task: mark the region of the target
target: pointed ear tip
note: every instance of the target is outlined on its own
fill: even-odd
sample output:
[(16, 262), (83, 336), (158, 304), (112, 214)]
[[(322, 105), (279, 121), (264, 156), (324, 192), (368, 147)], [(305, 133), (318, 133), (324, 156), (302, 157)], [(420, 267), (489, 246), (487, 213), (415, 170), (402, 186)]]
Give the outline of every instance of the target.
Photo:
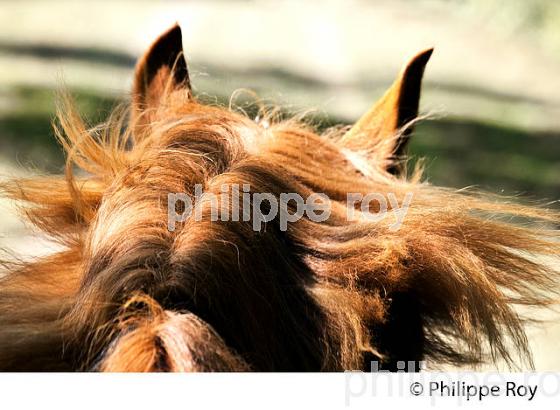
[(172, 26), (161, 34), (160, 38), (171, 38), (180, 39), (182, 42), (182, 33), (181, 28), (178, 22), (175, 22)]
[(434, 51), (434, 47), (431, 47), (424, 49), (416, 54), (413, 58), (412, 61), (421, 61), (425, 64), (429, 61)]
[(433, 55), (435, 48), (436, 47), (430, 47), (420, 52), (423, 54), (424, 54), (429, 58)]
[(181, 33), (181, 27), (178, 21), (175, 21), (171, 28), (170, 27), (169, 31), (176, 31), (180, 33)]
[(156, 38), (152, 43), (151, 48), (165, 44), (171, 45), (176, 48), (181, 49), (182, 47), (182, 33), (180, 25), (176, 21), (173, 25), (164, 31), (158, 36)]
[(423, 50), (417, 53), (404, 65), (403, 70), (403, 75), (405, 75), (416, 72), (419, 70), (423, 71), (431, 57), (435, 48), (431, 47)]

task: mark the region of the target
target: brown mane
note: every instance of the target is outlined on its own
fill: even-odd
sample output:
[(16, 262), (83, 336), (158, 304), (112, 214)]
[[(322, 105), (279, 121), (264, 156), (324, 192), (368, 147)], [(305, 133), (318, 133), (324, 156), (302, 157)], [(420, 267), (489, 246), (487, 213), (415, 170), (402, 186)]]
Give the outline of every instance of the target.
[[(540, 257), (560, 255), (557, 212), (540, 207), (528, 207), (480, 193), (435, 187), (401, 173), (401, 151), (378, 149), (388, 142), (410, 134), (398, 131), (417, 116), (415, 110), (389, 129), (382, 127), (365, 147), (363, 129), (335, 129), (322, 136), (297, 119), (261, 122), (225, 108), (203, 105), (192, 97), (185, 65), (177, 68), (176, 27), (156, 43), (138, 66), (130, 126), (124, 127), (127, 116), (119, 111), (106, 123), (89, 131), (67, 97), (60, 102), (58, 135), (69, 157), (65, 175), (11, 180), (0, 183), (2, 193), (20, 204), (24, 217), (63, 247), (58, 253), (27, 261), (5, 261), (5, 274), (0, 280), (0, 370), (208, 371), (219, 370), (278, 371), (368, 369), (370, 360), (379, 360), (384, 368), (395, 369), (398, 361), (430, 359), (437, 363), (474, 364), (501, 357), (512, 365), (518, 357), (532, 365), (523, 322), (514, 309), (515, 304), (539, 307), (553, 303), (559, 272)], [(198, 182), (206, 191), (218, 193), (222, 184), (249, 184), (252, 192), (326, 194), (334, 204), (329, 220), (319, 223), (304, 217), (282, 232), (275, 219), (256, 233), (249, 222), (210, 221), (210, 202), (201, 202), (203, 221), (186, 221), (172, 232), (167, 228), (167, 194), (174, 191), (190, 193)], [(399, 199), (413, 192), (413, 200), (400, 230), (392, 230), (388, 219), (376, 222), (346, 219), (348, 193), (393, 193)], [(387, 105), (382, 104), (372, 112), (386, 124)], [(366, 168), (355, 164), (354, 157), (370, 163)]]

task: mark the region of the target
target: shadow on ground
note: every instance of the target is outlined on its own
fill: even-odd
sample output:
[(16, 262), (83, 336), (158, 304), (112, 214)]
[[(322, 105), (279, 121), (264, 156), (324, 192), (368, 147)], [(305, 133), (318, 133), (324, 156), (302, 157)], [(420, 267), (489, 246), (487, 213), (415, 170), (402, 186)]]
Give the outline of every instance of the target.
[[(0, 40), (0, 53), (14, 57), (31, 57), (47, 61), (54, 60), (78, 61), (96, 65), (103, 64), (119, 67), (133, 68), (138, 56), (123, 51), (100, 47), (87, 47), (42, 43), (22, 43), (4, 40)], [(301, 87), (310, 90), (323, 90), (333, 85), (312, 76), (295, 73), (284, 68), (272, 66), (254, 67), (230, 67), (208, 63), (193, 64), (189, 63), (190, 71), (205, 75), (209, 74), (214, 78), (232, 78), (239, 84), (249, 84), (258, 91), (258, 84), (274, 84), (278, 87), (287, 89)], [(488, 89), (472, 84), (467, 85), (460, 82), (446, 83), (439, 81), (435, 83), (424, 81), (424, 88), (436, 88), (441, 92), (464, 95), (486, 99), (504, 100), (512, 102), (522, 102), (544, 105), (545, 101), (513, 93)], [(370, 73), (365, 78), (355, 77), (343, 85), (347, 86), (362, 87), (372, 90), (384, 90), (392, 78), (386, 79), (373, 79)]]
[(412, 156), (426, 158), (427, 176), (435, 184), (460, 188), (473, 185), (489, 191), (513, 195), (519, 195), (541, 199), (556, 200), (560, 199), (560, 160), (559, 156), (560, 134), (544, 132), (528, 132), (496, 125), (467, 120), (450, 119), (427, 121), (418, 127), (409, 150)]

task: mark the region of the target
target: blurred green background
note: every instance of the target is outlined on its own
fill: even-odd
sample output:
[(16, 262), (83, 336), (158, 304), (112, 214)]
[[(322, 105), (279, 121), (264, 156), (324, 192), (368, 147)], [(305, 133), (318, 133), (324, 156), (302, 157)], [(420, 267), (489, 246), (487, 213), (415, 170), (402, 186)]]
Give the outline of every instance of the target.
[[(184, 45), (196, 93), (208, 100), (226, 103), (234, 91), (246, 87), (293, 113), (313, 107), (319, 124), (352, 123), (387, 89), (407, 59), (421, 49), (432, 46), (436, 49), (426, 71), (421, 111), (431, 118), (418, 127), (409, 152), (414, 158), (425, 157), (429, 182), (459, 188), (474, 185), (492, 192), (552, 201), (560, 199), (560, 0), (473, 0), (281, 1), (92, 1), (0, 0), (0, 178), (32, 172), (60, 173), (64, 159), (51, 131), (55, 91), (63, 85), (73, 93), (81, 111), (92, 125), (105, 118), (115, 104), (127, 99), (135, 60), (161, 32), (177, 21), (182, 24)], [(8, 202), (0, 198), (0, 246), (34, 254), (48, 252), (50, 244), (31, 235), (9, 210)], [(539, 328), (531, 337), (538, 370), (560, 369), (560, 355), (556, 354), (560, 325)]]
[(477, 0), (301, 2), (231, 1), (136, 1), (94, 2), (66, 1), (1, 1), (0, 6), (0, 159), (3, 168), (17, 171), (30, 166), (45, 172), (59, 172), (63, 159), (51, 132), (54, 90), (64, 83), (74, 94), (84, 115), (93, 123), (103, 119), (116, 103), (126, 98), (135, 59), (158, 33), (177, 20), (183, 25), (185, 47), (198, 93), (225, 103), (237, 88), (248, 88), (291, 111), (314, 107), (323, 124), (352, 122), (384, 91), (408, 57), (423, 47), (436, 46), (436, 52), (427, 69), (422, 108), (432, 119), (420, 125), (410, 149), (411, 156), (427, 158), (427, 177), (432, 183), (461, 188), (473, 185), (491, 191), (551, 200), (560, 199), (560, 2), (553, 0)]

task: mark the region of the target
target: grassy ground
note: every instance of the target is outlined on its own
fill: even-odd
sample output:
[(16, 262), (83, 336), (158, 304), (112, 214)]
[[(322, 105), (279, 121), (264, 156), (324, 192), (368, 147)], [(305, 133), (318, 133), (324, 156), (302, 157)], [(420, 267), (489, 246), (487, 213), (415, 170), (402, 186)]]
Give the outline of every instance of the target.
[(543, 132), (530, 132), (489, 123), (450, 118), (443, 120), (427, 121), (419, 126), (410, 148), (410, 153), (415, 156), (427, 158), (427, 177), (435, 184), (460, 188), (466, 186), (475, 185), (483, 189), (509, 195), (519, 195), (543, 199), (555, 200), (560, 198), (560, 163), (557, 150), (560, 143), (560, 134)]
[[(63, 153), (54, 135), (52, 124), (55, 118), (55, 94), (53, 90), (48, 88), (24, 87), (15, 87), (10, 91), (11, 99), (17, 101), (16, 108), (0, 116), (0, 159), (6, 162), (15, 162), (24, 167), (34, 168), (40, 172), (59, 172), (64, 161)], [(103, 120), (108, 114), (117, 101), (109, 97), (99, 95), (91, 91), (74, 89), (72, 92), (81, 113), (93, 124)]]

